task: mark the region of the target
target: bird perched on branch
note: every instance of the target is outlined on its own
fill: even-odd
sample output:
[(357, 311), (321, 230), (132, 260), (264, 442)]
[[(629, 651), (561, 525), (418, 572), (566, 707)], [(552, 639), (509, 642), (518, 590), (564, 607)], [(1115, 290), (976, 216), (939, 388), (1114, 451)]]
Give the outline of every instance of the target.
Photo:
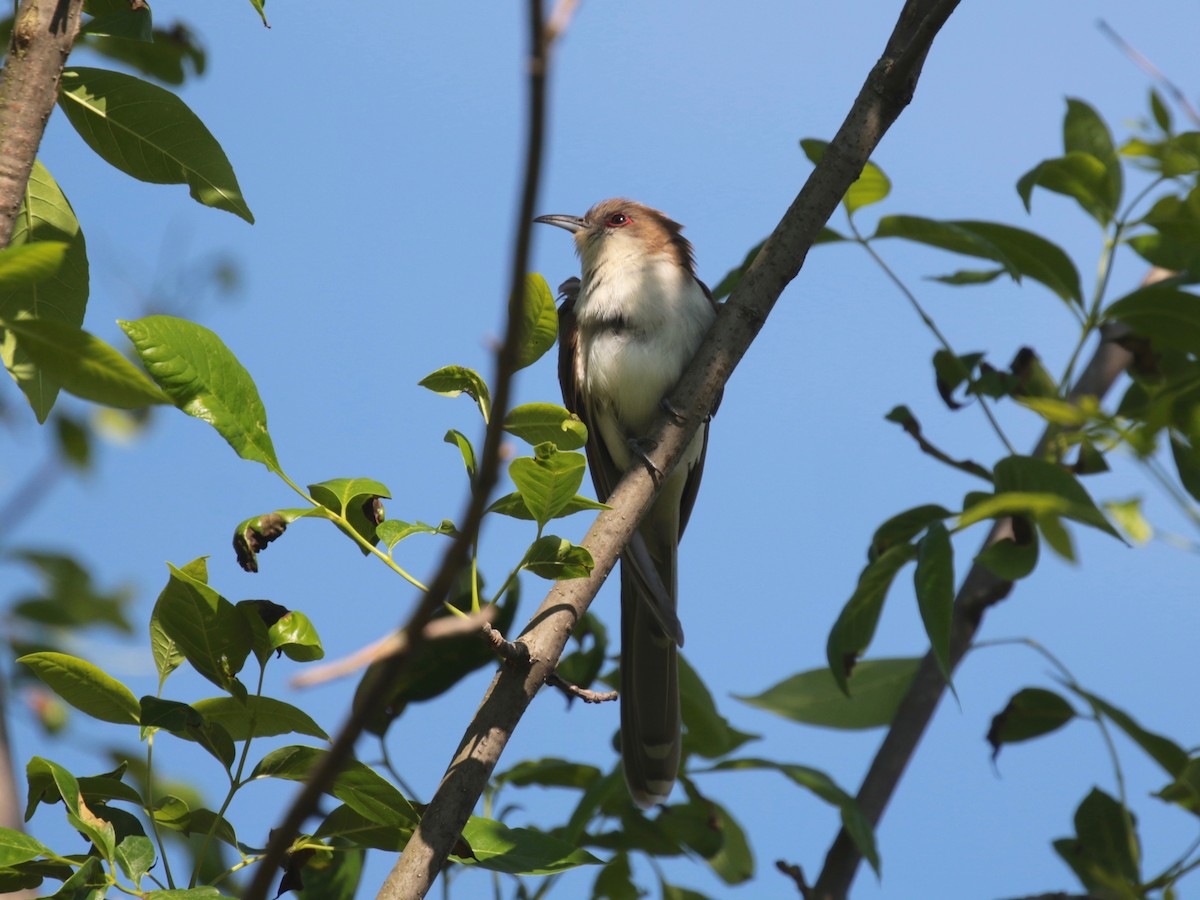
[[(643, 440), (715, 318), (717, 306), (708, 288), (696, 278), (692, 246), (681, 234), (681, 226), (657, 210), (629, 200), (613, 199), (599, 202), (583, 216), (547, 215), (534, 220), (563, 228), (573, 234), (583, 276), (561, 286), (566, 298), (559, 312), (559, 375), (566, 407), (579, 416), (588, 428), (587, 456), (598, 499), (605, 501), (626, 469), (640, 459), (646, 462)], [(707, 420), (695, 435), (621, 557), (621, 750), (626, 781), (634, 801), (644, 809), (667, 800), (677, 776), (682, 748), (677, 652), (684, 639), (676, 612), (678, 543), (695, 501), (707, 445)]]

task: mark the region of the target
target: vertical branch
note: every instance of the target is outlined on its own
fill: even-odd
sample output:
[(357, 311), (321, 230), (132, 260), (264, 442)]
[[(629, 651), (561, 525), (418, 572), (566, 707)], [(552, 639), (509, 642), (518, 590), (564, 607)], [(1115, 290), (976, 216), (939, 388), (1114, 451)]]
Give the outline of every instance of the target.
[[(517, 214), (511, 275), (508, 287), (507, 322), (504, 341), (497, 354), (496, 373), (493, 382), (493, 406), (474, 487), (463, 516), (460, 531), (448, 549), (426, 593), (402, 629), (408, 638), (407, 649), (382, 661), (380, 673), (350, 713), (325, 756), (272, 834), (265, 854), (244, 897), (249, 900), (266, 898), (270, 884), (294, 837), (317, 806), (320, 797), (350, 757), (370, 711), (385, 702), (385, 696), (427, 636), (425, 627), (450, 591), (459, 571), (467, 564), (491, 492), (498, 478), (503, 421), (510, 401), (513, 376), (520, 352), (524, 287), (543, 152), (545, 108), (546, 41), (542, 20), (541, 0), (529, 0), (530, 45), (529, 80), (530, 111), (522, 196)], [(425, 884), (403, 896), (423, 896), (460, 832), (462, 825), (436, 828), (436, 816), (410, 839), (410, 846), (425, 846), (431, 832), (453, 830), (453, 838), (444, 847), (439, 840), (432, 849)]]
[(8, 58), (0, 75), (0, 247), (6, 247), (10, 241), (16, 218), (48, 119), (56, 102), (62, 72), (79, 28), (83, 0), (23, 0), (16, 14)]

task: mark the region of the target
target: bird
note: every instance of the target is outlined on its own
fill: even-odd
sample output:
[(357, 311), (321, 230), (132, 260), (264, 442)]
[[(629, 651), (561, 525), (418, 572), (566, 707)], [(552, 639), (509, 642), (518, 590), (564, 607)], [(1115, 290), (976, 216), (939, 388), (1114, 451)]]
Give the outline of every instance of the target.
[[(565, 298), (559, 310), (559, 375), (565, 406), (583, 421), (588, 431), (586, 453), (598, 500), (605, 502), (626, 469), (641, 462), (658, 472), (646, 455), (646, 437), (661, 408), (680, 419), (667, 400), (716, 317), (718, 307), (710, 291), (696, 276), (693, 250), (680, 225), (661, 212), (637, 202), (618, 198), (595, 203), (583, 216), (545, 215), (534, 220), (571, 231), (581, 264), (581, 278), (571, 278), (559, 289)], [(620, 743), (624, 775), (632, 800), (644, 810), (666, 802), (677, 779), (682, 746), (678, 659), (684, 636), (677, 612), (677, 546), (693, 509), (707, 450), (709, 422), (716, 403), (670, 475), (664, 481), (654, 503), (621, 556)]]

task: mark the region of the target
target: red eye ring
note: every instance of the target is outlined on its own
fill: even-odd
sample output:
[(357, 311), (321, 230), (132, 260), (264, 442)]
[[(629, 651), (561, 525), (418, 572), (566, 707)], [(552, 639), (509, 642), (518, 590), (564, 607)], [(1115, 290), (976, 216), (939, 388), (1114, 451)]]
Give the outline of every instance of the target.
[(608, 217), (605, 223), (607, 227), (621, 227), (629, 223), (629, 219), (625, 214), (617, 212)]

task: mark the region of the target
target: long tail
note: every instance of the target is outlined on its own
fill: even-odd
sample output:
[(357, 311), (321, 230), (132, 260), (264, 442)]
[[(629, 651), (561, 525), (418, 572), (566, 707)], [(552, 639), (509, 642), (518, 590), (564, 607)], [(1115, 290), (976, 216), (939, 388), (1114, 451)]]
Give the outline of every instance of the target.
[[(678, 773), (681, 753), (681, 721), (676, 642), (666, 634), (652, 611), (654, 599), (643, 595), (644, 587), (623, 561), (621, 575), (621, 748), (625, 777), (632, 798), (643, 809), (665, 802), (672, 789)], [(669, 589), (673, 607), (676, 594), (677, 527), (653, 531), (653, 523), (648, 521), (642, 531), (663, 583)]]

